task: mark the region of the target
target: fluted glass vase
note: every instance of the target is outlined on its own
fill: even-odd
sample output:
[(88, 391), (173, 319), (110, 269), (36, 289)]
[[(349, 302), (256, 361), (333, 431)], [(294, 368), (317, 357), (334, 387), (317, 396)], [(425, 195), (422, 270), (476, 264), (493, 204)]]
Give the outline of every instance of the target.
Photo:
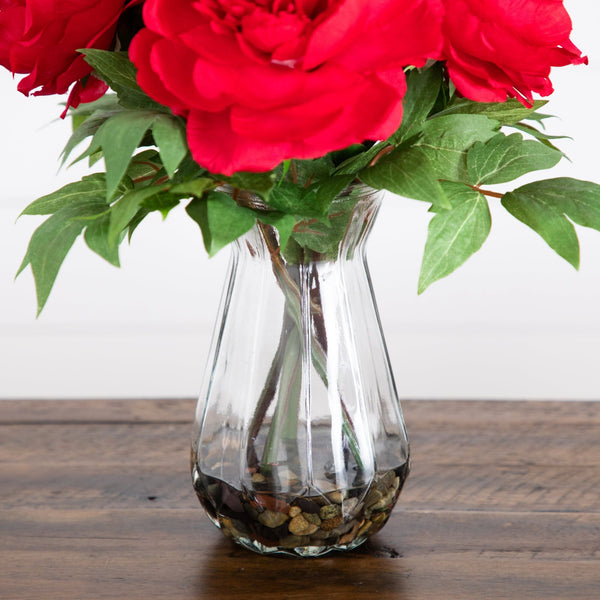
[(380, 194), (363, 186), (350, 186), (332, 204), (327, 218), (308, 219), (296, 225), (290, 239), (283, 245), (276, 229), (259, 221), (249, 233), (236, 242), (196, 416), (191, 461), (194, 488), (210, 519), (224, 534), (245, 547), (258, 552), (316, 556), (334, 550), (351, 550), (385, 525), (409, 471), (409, 447), (370, 280), (365, 254), (365, 242), (379, 206)]

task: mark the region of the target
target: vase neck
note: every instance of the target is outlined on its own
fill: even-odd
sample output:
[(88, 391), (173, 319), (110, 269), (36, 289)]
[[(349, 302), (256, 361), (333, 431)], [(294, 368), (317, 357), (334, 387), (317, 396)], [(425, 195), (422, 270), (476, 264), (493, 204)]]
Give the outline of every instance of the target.
[(365, 243), (370, 232), (380, 205), (382, 193), (363, 185), (351, 185), (333, 201), (325, 217), (306, 218), (296, 223), (287, 243), (282, 246), (282, 239), (276, 227), (264, 223), (259, 220), (250, 232), (238, 240), (236, 247), (239, 254), (248, 254), (253, 258), (276, 260), (288, 265), (347, 260), (363, 257)]

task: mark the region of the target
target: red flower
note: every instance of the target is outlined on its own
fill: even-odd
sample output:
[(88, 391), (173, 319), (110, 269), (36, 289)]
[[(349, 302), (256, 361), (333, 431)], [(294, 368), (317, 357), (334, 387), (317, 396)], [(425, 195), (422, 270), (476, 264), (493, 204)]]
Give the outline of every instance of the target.
[(108, 89), (105, 84), (92, 76), (88, 78), (85, 87), (80, 81), (92, 72), (77, 49), (88, 47), (108, 49), (112, 43), (117, 21), (124, 8), (124, 0), (82, 0), (66, 2), (59, 0), (0, 0), (0, 64), (15, 73), (28, 75), (19, 82), (18, 89), (28, 96), (32, 92), (37, 95), (64, 94), (75, 81), (68, 103), (76, 107), (80, 101), (91, 101), (101, 96)]
[(561, 0), (444, 0), (447, 12), (444, 24), (445, 45), (444, 52), (450, 77), (461, 94), (473, 100), (487, 102), (504, 101), (509, 97), (515, 97), (525, 104), (530, 106), (533, 91), (545, 96), (554, 92), (549, 77), (552, 66), (588, 63), (569, 39), (572, 27), (571, 20)]
[(440, 56), (442, 6), (439, 0), (216, 0), (146, 0), (143, 17), (147, 28), (135, 37), (129, 52), (139, 71), (138, 82), (153, 98), (188, 118), (188, 143), (196, 161), (213, 172), (228, 174), (241, 170), (256, 171), (268, 170), (287, 158), (312, 158), (366, 139), (384, 139), (400, 125), (405, 88), (404, 65), (423, 65), (427, 58)]

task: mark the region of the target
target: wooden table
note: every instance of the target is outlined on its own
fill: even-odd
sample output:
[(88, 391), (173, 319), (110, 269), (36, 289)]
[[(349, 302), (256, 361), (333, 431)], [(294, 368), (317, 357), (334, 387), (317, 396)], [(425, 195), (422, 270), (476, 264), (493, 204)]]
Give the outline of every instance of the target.
[(0, 599), (5, 600), (143, 600), (251, 599), (272, 600), (310, 599), (485, 600), (600, 600), (600, 403), (518, 402), (407, 402), (403, 404), (413, 451), (413, 470), (390, 522), (372, 541), (357, 551), (315, 559), (261, 557), (229, 543), (207, 520), (192, 491), (188, 469), (188, 445), (193, 401), (0, 401)]

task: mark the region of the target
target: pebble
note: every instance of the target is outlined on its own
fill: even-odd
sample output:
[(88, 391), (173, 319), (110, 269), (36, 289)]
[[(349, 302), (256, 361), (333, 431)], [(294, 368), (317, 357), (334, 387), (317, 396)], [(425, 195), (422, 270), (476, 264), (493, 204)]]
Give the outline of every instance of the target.
[(321, 524), (321, 529), (326, 531), (330, 531), (335, 529), (343, 522), (343, 518), (341, 514), (337, 515), (327, 519), (323, 520)]
[(358, 498), (354, 497), (352, 497), (345, 500), (344, 499), (343, 506), (343, 510), (344, 514), (352, 514), (353, 512), (356, 508), (359, 503), (359, 502)]
[(258, 519), (262, 524), (270, 528), (275, 528), (281, 525), (286, 522), (288, 518), (286, 514), (279, 512), (275, 512), (270, 510), (266, 510), (258, 515)]
[(332, 519), (341, 513), (339, 505), (325, 505), (320, 508), (319, 515), (322, 520)]
[(290, 518), (293, 518), (297, 516), (303, 512), (299, 506), (291, 506), (288, 513)]
[(342, 491), (337, 490), (326, 494), (326, 498), (331, 502), (335, 504), (342, 504), (342, 503), (344, 499), (344, 495)]
[(290, 520), (288, 527), (291, 534), (298, 535), (310, 535), (318, 530), (320, 528), (318, 526), (308, 522), (302, 515), (298, 515)]
[(318, 526), (316, 527), (320, 526), (322, 522), (319, 516), (319, 515), (312, 513), (302, 513), (303, 518), (308, 522)]
[(359, 530), (359, 522), (355, 521), (351, 531), (340, 537), (338, 544), (345, 545), (353, 541), (356, 537)]
[(307, 498), (302, 497), (295, 500), (295, 505), (301, 509), (302, 512), (309, 513), (319, 513), (321, 507), (317, 503)]

